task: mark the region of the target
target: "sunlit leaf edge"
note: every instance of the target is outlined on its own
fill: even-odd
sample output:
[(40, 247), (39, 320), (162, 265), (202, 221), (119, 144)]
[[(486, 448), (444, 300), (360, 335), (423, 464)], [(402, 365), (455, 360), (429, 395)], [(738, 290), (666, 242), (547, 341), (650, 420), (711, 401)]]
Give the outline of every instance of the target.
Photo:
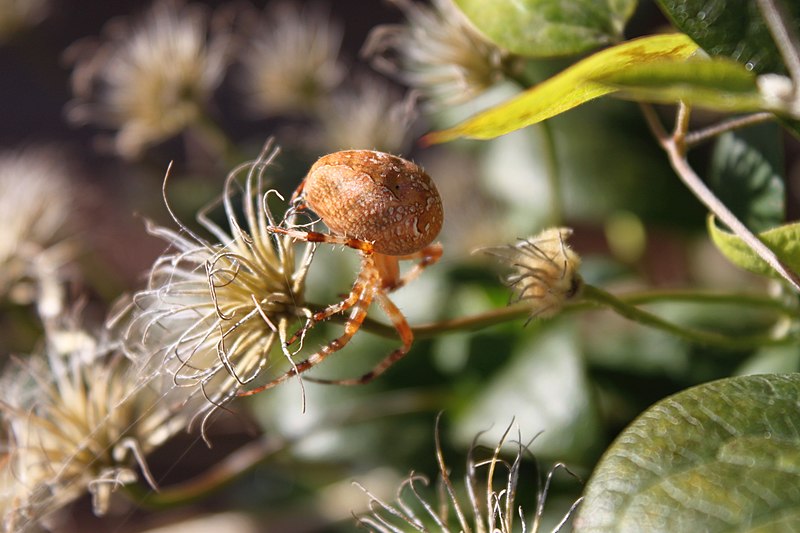
[(600, 73), (624, 69), (643, 62), (663, 61), (668, 58), (689, 58), (697, 49), (697, 45), (683, 34), (663, 34), (638, 38), (603, 50), (584, 59), (545, 81), (525, 91), (512, 99), (472, 117), (451, 128), (427, 134), (421, 140), (421, 144), (426, 145), (441, 143), (464, 137), (479, 139), (490, 139), (550, 118), (598, 97), (616, 91), (612, 88), (592, 81)]
[[(730, 261), (734, 264), (753, 273), (777, 278), (781, 276), (753, 251), (741, 238), (718, 227), (712, 214), (708, 216), (707, 223), (708, 231), (714, 243), (720, 252)], [(797, 272), (800, 268), (800, 221), (771, 229), (758, 234), (759, 239), (767, 245), (787, 267)]]

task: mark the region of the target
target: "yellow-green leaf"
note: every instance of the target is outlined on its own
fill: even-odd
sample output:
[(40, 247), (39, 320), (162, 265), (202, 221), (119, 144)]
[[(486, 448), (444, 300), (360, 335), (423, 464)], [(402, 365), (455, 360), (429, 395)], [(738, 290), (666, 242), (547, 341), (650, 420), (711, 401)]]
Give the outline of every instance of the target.
[(624, 70), (636, 65), (688, 58), (697, 50), (697, 45), (684, 34), (665, 34), (645, 37), (628, 41), (593, 54), (549, 79), (527, 90), (515, 98), (479, 114), (452, 128), (428, 134), (421, 140), (425, 145), (445, 142), (461, 137), (481, 139), (490, 139), (550, 118), (595, 98), (616, 91), (613, 87), (592, 81), (603, 74)]
[[(762, 259), (737, 236), (717, 227), (713, 216), (709, 216), (707, 223), (709, 233), (716, 246), (730, 261), (740, 267), (755, 273), (775, 277), (779, 274)], [(759, 239), (770, 248), (787, 267), (795, 272), (800, 271), (800, 223), (796, 222), (769, 230), (758, 234)]]
[(727, 112), (741, 112), (764, 110), (764, 103), (757, 86), (755, 75), (739, 63), (725, 58), (693, 58), (687, 61), (680, 59), (635, 65), (626, 69), (601, 74), (594, 81), (608, 85), (621, 91), (621, 96), (641, 101), (671, 103), (682, 101), (689, 104)]

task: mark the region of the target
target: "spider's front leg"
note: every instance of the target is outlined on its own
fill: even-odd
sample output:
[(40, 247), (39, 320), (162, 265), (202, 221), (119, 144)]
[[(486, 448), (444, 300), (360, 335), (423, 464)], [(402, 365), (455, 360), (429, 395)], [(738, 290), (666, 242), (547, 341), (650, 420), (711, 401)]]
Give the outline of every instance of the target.
[(442, 245), (438, 243), (426, 246), (421, 250), (413, 254), (398, 257), (398, 260), (415, 260), (418, 262), (412, 267), (402, 276), (384, 277), (383, 288), (390, 292), (403, 287), (415, 279), (421, 274), (423, 270), (439, 261), (443, 253)]
[(327, 384), (350, 385), (359, 385), (368, 383), (380, 376), (394, 364), (405, 356), (410, 349), (413, 341), (413, 333), (407, 321), (402, 313), (390, 299), (384, 290), (377, 288), (375, 290), (375, 297), (383, 310), (392, 322), (402, 342), (402, 346), (396, 349), (376, 365), (373, 369), (359, 377), (350, 379), (335, 380), (331, 379), (307, 378), (310, 381)]
[(271, 226), (267, 230), (273, 233), (284, 234), (296, 239), (314, 243), (320, 243), (339, 244), (362, 251), (362, 261), (361, 270), (353, 288), (345, 299), (322, 310), (312, 315), (304, 326), (297, 331), (286, 341), (286, 345), (292, 345), (317, 323), (327, 320), (334, 315), (345, 311), (355, 305), (360, 297), (357, 288), (365, 283), (364, 277), (374, 276), (375, 270), (372, 260), (373, 244), (367, 241), (332, 234)]
[(364, 297), (364, 288), (375, 284), (375, 271), (369, 254), (362, 257), (362, 263), (360, 272), (350, 292), (342, 301), (332, 304), (313, 314), (309, 317), (305, 325), (296, 332), (286, 341), (286, 345), (288, 346), (293, 344), (317, 323), (327, 320), (336, 314), (344, 312), (363, 301)]
[[(306, 359), (297, 363), (283, 374), (268, 383), (254, 389), (239, 392), (237, 396), (246, 396), (253, 395), (278, 385), (297, 375), (306, 371), (320, 363), (331, 354), (343, 348), (360, 328), (367, 314), (368, 309), (378, 289), (373, 273), (368, 271), (364, 276), (360, 276), (353, 288), (353, 294), (357, 293), (350, 315), (345, 324), (344, 332), (337, 338), (331, 341)], [(327, 381), (308, 378), (313, 381)]]
[(268, 226), (268, 231), (272, 233), (278, 233), (287, 235), (295, 239), (313, 243), (322, 243), (339, 244), (362, 251), (367, 254), (373, 253), (374, 249), (373, 243), (358, 239), (333, 234), (310, 231), (299, 230), (291, 228), (286, 228), (275, 226)]

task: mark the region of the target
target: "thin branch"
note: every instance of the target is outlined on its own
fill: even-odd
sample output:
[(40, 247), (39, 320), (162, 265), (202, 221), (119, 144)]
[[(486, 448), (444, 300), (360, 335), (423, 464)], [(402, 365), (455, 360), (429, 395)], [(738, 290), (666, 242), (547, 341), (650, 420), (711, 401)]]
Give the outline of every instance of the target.
[(800, 292), (800, 277), (786, 266), (769, 247), (768, 247), (741, 222), (727, 207), (724, 203), (720, 201), (693, 170), (676, 145), (672, 143), (665, 147), (674, 168), (682, 180), (707, 208), (750, 248), (766, 262), (798, 291)]
[(673, 132), (670, 140), (681, 155), (685, 154), (687, 149), (686, 142), (686, 136), (689, 130), (689, 124), (691, 113), (691, 107), (681, 101), (678, 106), (676, 116)]
[(793, 83), (794, 98), (800, 97), (800, 42), (797, 34), (791, 26), (792, 18), (781, 4), (775, 0), (758, 0), (758, 5), (769, 30), (786, 66)]
[(640, 107), (648, 125), (650, 127), (651, 131), (662, 146), (669, 140), (669, 136), (653, 106), (646, 103), (639, 103)]
[(126, 486), (126, 490), (133, 495), (140, 504), (149, 508), (169, 508), (197, 500), (221, 488), (247, 472), (273, 454), (286, 448), (288, 442), (280, 438), (263, 436), (232, 453), (224, 459), (196, 477), (182, 483), (166, 487), (160, 492), (156, 493), (143, 486), (134, 484)]
[(769, 345), (783, 343), (787, 339), (778, 339), (762, 335), (732, 337), (714, 332), (698, 330), (678, 325), (629, 304), (606, 291), (587, 284), (583, 290), (583, 297), (597, 302), (612, 309), (622, 316), (635, 322), (667, 332), (684, 339), (702, 345), (716, 346), (727, 350), (738, 351)]
[(621, 300), (631, 305), (638, 305), (665, 302), (685, 302), (698, 304), (721, 305), (738, 305), (753, 309), (760, 308), (777, 312), (789, 317), (793, 317), (800, 313), (800, 309), (796, 305), (786, 304), (779, 299), (767, 298), (758, 294), (745, 292), (739, 293), (730, 293), (706, 291), (689, 289), (684, 290), (678, 289), (665, 289), (663, 290), (649, 290), (625, 294), (618, 296)]
[(666, 152), (673, 168), (684, 183), (697, 198), (722, 222), (749, 247), (786, 280), (800, 293), (800, 277), (780, 261), (776, 254), (755, 235), (730, 211), (726, 205), (717, 198), (690, 166), (685, 156), (686, 149), (685, 136), (688, 125), (689, 107), (681, 101), (677, 114), (675, 130), (672, 136), (665, 136), (663, 130), (652, 107), (643, 104), (642, 108), (645, 113), (645, 117), (653, 132)]
[(715, 137), (723, 133), (746, 127), (771, 120), (775, 118), (773, 114), (768, 112), (760, 112), (724, 120), (718, 123), (703, 129), (687, 133), (685, 136), (685, 143), (688, 148), (694, 147)]
[[(417, 326), (412, 328), (415, 339), (431, 338), (439, 334), (451, 332), (477, 330), (511, 321), (528, 317), (531, 312), (530, 306), (525, 302), (520, 302), (512, 305), (469, 316), (443, 320)], [(362, 329), (385, 338), (397, 339), (396, 328), (374, 319), (367, 318), (362, 325)], [(330, 319), (342, 323), (347, 323), (347, 316), (337, 315)], [(312, 309), (322, 308), (322, 306), (310, 305)]]

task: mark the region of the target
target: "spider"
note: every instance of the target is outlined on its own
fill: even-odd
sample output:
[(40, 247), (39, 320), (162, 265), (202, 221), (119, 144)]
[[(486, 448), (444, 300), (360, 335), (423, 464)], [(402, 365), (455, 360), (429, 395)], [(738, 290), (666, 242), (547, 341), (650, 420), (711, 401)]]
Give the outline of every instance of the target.
[[(311, 168), (291, 198), (299, 207), (313, 210), (329, 228), (330, 234), (271, 226), (269, 231), (313, 243), (339, 244), (358, 250), (361, 255), (360, 270), (349, 294), (342, 300), (312, 315), (307, 325), (286, 342), (291, 345), (307, 329), (340, 313), (350, 312), (342, 334), (277, 378), (257, 388), (240, 392), (240, 396), (252, 395), (277, 385), (311, 368), (345, 346), (361, 327), (372, 301), (376, 300), (395, 328), (402, 344), (367, 373), (354, 379), (334, 380), (314, 378), (315, 382), (348, 385), (364, 384), (378, 377), (408, 352), (413, 341), (413, 333), (405, 317), (387, 295), (414, 280), (426, 268), (440, 259), (443, 250), (439, 243), (431, 244), (440, 231), (443, 220), (443, 210), (440, 196), (430, 177), (417, 165), (394, 155), (370, 150), (346, 150), (323, 156)], [(416, 264), (402, 276), (399, 264), (400, 260), (417, 260)]]

